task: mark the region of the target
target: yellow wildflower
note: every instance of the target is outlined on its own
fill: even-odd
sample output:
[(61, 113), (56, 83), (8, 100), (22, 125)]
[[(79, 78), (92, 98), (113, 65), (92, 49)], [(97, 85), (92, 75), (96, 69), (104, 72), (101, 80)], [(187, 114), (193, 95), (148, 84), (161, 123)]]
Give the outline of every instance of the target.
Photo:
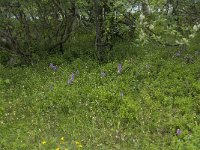
[(83, 147), (81, 143), (77, 141), (75, 141), (76, 145), (80, 148), (82, 148)]
[(58, 148), (56, 148), (56, 150), (61, 150)]
[(46, 141), (42, 141), (43, 146), (45, 143), (46, 145)]
[(77, 146), (80, 148), (84, 147), (80, 144)]
[(61, 137), (61, 141), (65, 140), (64, 139), (64, 137)]
[(76, 145), (79, 145), (80, 143), (81, 142), (75, 141)]

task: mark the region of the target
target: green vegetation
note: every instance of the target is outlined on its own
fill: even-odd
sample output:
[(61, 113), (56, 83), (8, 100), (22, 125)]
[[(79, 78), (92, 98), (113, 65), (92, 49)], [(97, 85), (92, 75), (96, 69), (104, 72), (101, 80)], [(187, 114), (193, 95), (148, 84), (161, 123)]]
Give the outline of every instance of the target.
[(200, 150), (200, 19), (200, 0), (114, 0), (27, 0), (0, 0), (0, 150), (114, 150)]
[[(76, 59), (71, 62), (67, 62), (65, 58), (57, 57), (49, 57), (36, 65), (27, 67), (15, 67), (13, 68), (1, 66), (0, 79), (0, 132), (0, 149), (54, 149), (58, 148), (63, 149), (163, 149), (200, 149), (200, 100), (200, 55), (196, 49), (197, 45), (188, 49), (187, 51), (181, 52), (180, 56), (176, 54), (177, 50), (174, 48), (168, 48), (157, 46), (153, 44), (137, 48), (127, 43), (116, 46), (115, 52), (122, 50), (133, 53), (124, 54), (124, 57), (100, 65), (95, 60), (82, 58)], [(49, 62), (58, 65), (58, 71), (53, 71), (49, 66)], [(68, 85), (67, 81), (71, 78), (72, 71), (75, 75), (73, 83)], [(117, 67), (119, 63), (123, 64), (121, 73), (117, 73)], [(176, 133), (179, 128), (182, 133)]]

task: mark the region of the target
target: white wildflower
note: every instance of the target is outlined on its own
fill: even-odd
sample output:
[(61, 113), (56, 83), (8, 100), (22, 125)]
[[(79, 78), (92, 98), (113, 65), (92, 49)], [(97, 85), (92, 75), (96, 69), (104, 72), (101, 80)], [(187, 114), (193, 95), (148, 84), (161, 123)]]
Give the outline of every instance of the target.
[(190, 33), (189, 38), (194, 38), (195, 36), (195, 34), (191, 34)]
[(149, 27), (150, 30), (153, 30), (154, 29), (154, 25), (151, 24)]
[(198, 26), (196, 25), (194, 25), (193, 28), (194, 31), (198, 31)]
[(182, 38), (182, 41), (183, 43), (188, 45), (189, 43), (188, 39), (184, 38)]

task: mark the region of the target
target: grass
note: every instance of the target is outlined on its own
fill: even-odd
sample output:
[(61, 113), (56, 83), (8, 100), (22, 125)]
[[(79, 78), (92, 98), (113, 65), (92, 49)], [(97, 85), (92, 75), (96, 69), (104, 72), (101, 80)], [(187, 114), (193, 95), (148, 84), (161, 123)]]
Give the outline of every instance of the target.
[[(78, 149), (100, 149), (104, 150), (111, 149), (129, 150), (134, 149), (181, 149), (196, 150), (200, 149), (200, 56), (195, 54), (194, 49), (182, 52), (180, 56), (175, 55), (176, 49), (168, 49), (157, 46), (153, 46), (138, 48), (126, 45), (127, 51), (133, 54), (128, 57), (118, 58), (118, 60), (112, 60), (105, 64), (99, 65), (95, 60), (82, 58), (74, 60), (70, 63), (59, 57), (52, 57), (33, 66), (25, 67), (15, 67), (11, 68), (0, 66), (0, 149), (10, 150), (18, 149), (22, 150), (33, 149), (49, 149), (73, 150)], [(55, 72), (49, 68), (49, 63), (53, 63), (58, 65), (58, 71)], [(72, 71), (75, 73), (75, 79), (72, 85), (67, 84), (67, 80), (71, 78)], [(117, 67), (120, 62), (122, 65), (122, 73), (117, 74)], [(119, 55), (123, 45), (117, 47)], [(181, 129), (181, 133), (177, 134), (177, 129)], [(101, 76), (101, 72), (105, 72), (105, 76)]]

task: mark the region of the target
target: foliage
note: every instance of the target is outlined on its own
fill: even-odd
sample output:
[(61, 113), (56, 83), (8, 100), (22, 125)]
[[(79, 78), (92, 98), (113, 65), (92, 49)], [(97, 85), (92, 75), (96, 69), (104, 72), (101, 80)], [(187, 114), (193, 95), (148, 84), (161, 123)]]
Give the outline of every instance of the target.
[[(196, 1), (182, 0), (184, 1), (172, 0), (151, 1), (143, 0), (136, 0), (132, 1), (126, 0), (118, 0), (114, 2), (110, 0), (99, 1), (93, 0), (61, 1), (63, 0), (27, 1), (1, 0), (0, 3), (1, 21), (0, 30), (0, 50), (10, 58), (14, 55), (26, 63), (33, 63), (41, 57), (45, 57), (50, 54), (69, 54), (70, 38), (73, 38), (74, 34), (82, 35), (84, 33), (95, 35), (92, 40), (94, 43), (90, 49), (96, 48), (92, 55), (96, 55), (96, 58), (107, 61), (107, 52), (111, 50), (119, 41), (131, 41), (140, 45), (145, 43), (154, 42), (167, 46), (173, 46), (188, 45), (189, 41), (193, 39), (200, 28), (199, 21), (199, 12), (200, 2)], [(79, 31), (81, 27), (82, 32)]]

